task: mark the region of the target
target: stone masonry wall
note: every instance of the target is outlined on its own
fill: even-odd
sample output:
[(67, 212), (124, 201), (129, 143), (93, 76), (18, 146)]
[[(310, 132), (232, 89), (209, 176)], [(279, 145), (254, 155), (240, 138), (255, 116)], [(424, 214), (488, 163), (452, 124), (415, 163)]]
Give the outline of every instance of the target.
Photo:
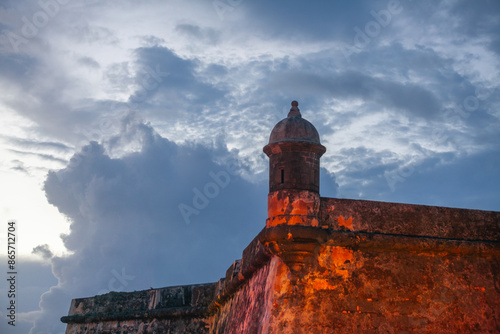
[(213, 300), (217, 283), (182, 286), (146, 290), (126, 293), (122, 292), (111, 292), (107, 294), (88, 298), (73, 299), (67, 318), (63, 316), (62, 321), (68, 323), (66, 334), (97, 333), (115, 333), (119, 334), (136, 333), (208, 333), (208, 325), (205, 318), (206, 308)]
[(329, 198), (321, 197), (319, 226), (326, 228), (337, 230), (352, 231), (413, 236), (427, 236), (446, 239), (481, 240), (500, 241), (500, 212), (419, 205), (358, 200)]
[(320, 198), (319, 226), (281, 225), (265, 227), (243, 252), (242, 259), (234, 262), (220, 281), (215, 283), (154, 289), (128, 293), (114, 293), (72, 301), (69, 316), (61, 319), (68, 324), (67, 333), (199, 333), (230, 334), (281, 333), (285, 334), (364, 333), (500, 333), (500, 212), (493, 212), (366, 201)]
[(269, 311), (272, 307), (274, 284), (279, 258), (274, 258), (259, 270), (235, 293), (225, 302), (210, 320), (211, 325), (209, 332), (213, 334), (234, 333), (267, 333), (267, 329), (270, 315)]
[[(317, 237), (326, 240), (318, 243), (308, 262), (304, 259), (305, 266), (297, 269), (282, 262), (278, 265), (268, 333), (296, 334), (305, 333), (492, 333), (500, 331), (500, 306), (499, 263), (500, 253), (497, 246), (483, 243), (446, 241), (423, 238), (406, 238), (358, 233), (329, 231), (327, 236)], [(295, 228), (290, 228), (282, 234), (287, 236), (277, 245), (286, 246), (286, 239), (300, 238), (305, 232)]]

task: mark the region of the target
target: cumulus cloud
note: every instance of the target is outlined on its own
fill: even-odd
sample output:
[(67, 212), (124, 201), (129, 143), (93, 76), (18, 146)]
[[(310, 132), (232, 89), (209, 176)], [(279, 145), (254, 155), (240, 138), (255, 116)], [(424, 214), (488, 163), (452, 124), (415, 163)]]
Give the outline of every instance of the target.
[[(158, 135), (150, 126), (136, 121), (131, 117), (124, 120), (123, 133), (104, 144), (93, 142), (86, 146), (72, 158), (67, 168), (49, 174), (44, 187), (48, 200), (71, 220), (70, 233), (63, 237), (65, 246), (73, 254), (66, 257), (53, 257), (52, 262), (54, 275), (58, 278), (59, 284), (43, 295), (40, 304), (42, 309), (32, 333), (37, 333), (57, 323), (59, 317), (66, 313), (71, 298), (94, 295), (112, 290), (137, 290), (176, 284), (217, 281), (233, 261), (241, 256), (242, 250), (265, 224), (267, 183), (254, 184), (244, 180), (238, 173), (244, 168), (235, 157), (236, 151), (229, 151), (223, 146), (206, 147), (191, 143), (178, 145)], [(117, 150), (117, 146), (130, 144), (133, 139), (141, 143), (141, 149), (118, 158), (111, 158), (107, 151)], [(192, 209), (187, 218), (179, 208), (183, 205)]]

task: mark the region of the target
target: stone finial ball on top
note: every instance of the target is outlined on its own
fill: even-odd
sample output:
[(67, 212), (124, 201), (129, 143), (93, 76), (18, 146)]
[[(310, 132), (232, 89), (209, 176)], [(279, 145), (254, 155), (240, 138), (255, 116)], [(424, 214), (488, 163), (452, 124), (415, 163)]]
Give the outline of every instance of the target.
[(295, 100), (291, 102), (292, 109), (291, 107), (289, 114), (288, 112), (288, 117), (290, 117), (294, 116), (301, 117), (300, 109), (298, 107), (298, 102)]

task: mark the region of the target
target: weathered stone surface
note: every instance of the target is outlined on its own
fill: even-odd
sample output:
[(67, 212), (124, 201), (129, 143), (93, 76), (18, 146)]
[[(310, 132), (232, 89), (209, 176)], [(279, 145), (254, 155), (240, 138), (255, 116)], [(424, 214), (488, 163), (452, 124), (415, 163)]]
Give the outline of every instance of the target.
[[(368, 234), (330, 231), (327, 240), (316, 247), (311, 264), (300, 272), (293, 271), (284, 263), (276, 269), (277, 276), (269, 326), (269, 333), (408, 333), (412, 332), (429, 333), (493, 333), (499, 329), (500, 293), (498, 284), (499, 254), (500, 250), (494, 245), (483, 247), (485, 243), (462, 241), (458, 247), (453, 240), (448, 246), (447, 241), (422, 238), (404, 238), (407, 248), (387, 247), (385, 243), (396, 246), (402, 241), (396, 236), (385, 236), (376, 240), (369, 240), (369, 245), (362, 245)], [(287, 230), (295, 237), (301, 233), (296, 226)], [(357, 245), (346, 246), (350, 237), (360, 240)]]
[(239, 290), (232, 294), (210, 319), (210, 333), (218, 334), (227, 333), (266, 333), (270, 315), (269, 312), (273, 298), (275, 273), (278, 259), (276, 258), (263, 266), (249, 279), (244, 283)]
[(292, 225), (299, 225), (318, 226), (319, 222), (318, 218), (320, 206), (320, 198), (318, 193), (305, 190), (291, 190), (281, 190), (269, 193), (268, 198), (268, 218), (266, 221), (266, 227), (271, 227), (283, 224)]
[(308, 121), (300, 116), (291, 115), (277, 123), (272, 131), (270, 135), (269, 142), (271, 144), (279, 142), (288, 141), (302, 141), (311, 142), (319, 144), (320, 142), (320, 138), (318, 133), (314, 126)]
[(309, 191), (319, 192), (319, 159), (326, 149), (322, 145), (302, 142), (282, 142), (274, 144), (270, 144), (264, 147), (264, 152), (270, 157), (269, 181), (269, 191), (271, 192), (283, 189), (311, 190)]
[(66, 334), (89, 333), (169, 333), (208, 333), (208, 326), (205, 315), (208, 306), (213, 300), (217, 283), (171, 287), (133, 292), (111, 292), (107, 294), (93, 297), (77, 299), (72, 301), (68, 316), (62, 318), (61, 321), (68, 323)]
[[(249, 280), (244, 282), (239, 290), (224, 301), (211, 319), (211, 333), (265, 333), (303, 333), (408, 333), (412, 332), (431, 333), (456, 333), (495, 332), (498, 328), (500, 304), (500, 289), (498, 281), (500, 250), (496, 242), (456, 240), (351, 232), (303, 226), (279, 226), (265, 229), (257, 236), (274, 256)], [(268, 315), (257, 311), (257, 306), (267, 308)], [(253, 321), (259, 325), (249, 325)]]
[(327, 198), (321, 198), (320, 215), (320, 226), (333, 229), (379, 233), (418, 236), (430, 236), (439, 238), (477, 240), (500, 240), (500, 212), (485, 211), (429, 206), (359, 200)]
[(180, 316), (174, 319), (148, 318), (139, 318), (134, 320), (116, 321), (104, 321), (80, 324), (71, 323), (67, 325), (66, 334), (86, 334), (91, 333), (108, 334), (112, 334), (161, 333), (178, 333), (201, 334), (208, 333), (208, 327), (205, 319), (184, 317)]

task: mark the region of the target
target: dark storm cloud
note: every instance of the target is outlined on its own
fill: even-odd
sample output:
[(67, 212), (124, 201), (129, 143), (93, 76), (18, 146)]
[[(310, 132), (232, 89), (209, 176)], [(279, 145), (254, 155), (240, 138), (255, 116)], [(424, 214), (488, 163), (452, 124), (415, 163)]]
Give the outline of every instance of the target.
[(303, 94), (308, 91), (311, 95), (320, 91), (332, 97), (339, 98), (360, 98), (367, 102), (373, 101), (382, 106), (394, 108), (400, 110), (404, 110), (416, 116), (431, 118), (435, 116), (438, 112), (440, 107), (438, 101), (432, 92), (416, 84), (403, 84), (399, 82), (371, 77), (362, 73), (353, 71), (325, 76), (295, 71), (273, 76), (270, 80), (270, 85), (276, 87), (283, 91), (291, 91)]
[(459, 24), (456, 28), (458, 32), (468, 37), (477, 37), (487, 35), (487, 36), (496, 40), (500, 33), (500, 27), (498, 23), (500, 19), (500, 4), (498, 1), (485, 0), (476, 2), (462, 1), (451, 2), (450, 13), (459, 19)]
[[(248, 11), (247, 14), (250, 19), (246, 23), (250, 25), (255, 32), (276, 38), (288, 39), (293, 35), (292, 44), (294, 39), (301, 41), (304, 39), (310, 39), (323, 41), (342, 36), (349, 36), (353, 30), (353, 25), (368, 18), (370, 9), (380, 7), (382, 3), (385, 7), (386, 3), (381, 1), (365, 3), (355, 2), (331, 2), (326, 6), (320, 2), (289, 1), (285, 2), (273, 2), (258, 0), (260, 1), (246, 1), (241, 4)], [(312, 20), (316, 24), (309, 24)], [(297, 44), (297, 49), (301, 46)]]
[(200, 106), (208, 105), (213, 103), (223, 96), (223, 92), (211, 85), (200, 81), (195, 74), (195, 70), (199, 64), (195, 61), (183, 59), (176, 55), (170, 49), (163, 47), (143, 47), (135, 50), (136, 59), (137, 73), (134, 79), (137, 87), (135, 94), (130, 97), (129, 103), (133, 105), (161, 105), (169, 109), (172, 108), (180, 112), (185, 111), (199, 111)]

